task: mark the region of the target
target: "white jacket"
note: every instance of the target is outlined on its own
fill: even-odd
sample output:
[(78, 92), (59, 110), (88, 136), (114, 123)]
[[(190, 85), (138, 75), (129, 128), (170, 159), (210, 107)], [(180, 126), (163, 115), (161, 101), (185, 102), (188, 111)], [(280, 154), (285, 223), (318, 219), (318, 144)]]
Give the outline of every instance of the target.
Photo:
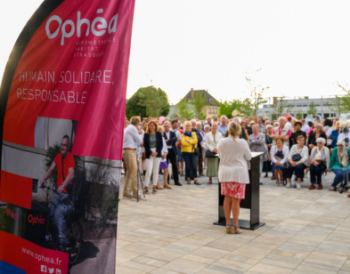
[[(284, 164), (287, 162), (289, 153), (289, 149), (288, 147), (284, 145), (282, 151), (284, 157), (281, 161), (280, 163), (283, 165)], [(277, 154), (278, 148), (277, 150), (277, 145), (275, 145), (271, 147), (270, 153), (272, 162), (275, 163), (277, 162), (277, 159), (275, 157), (276, 152)]]
[(248, 165), (247, 161), (251, 160), (251, 153), (250, 149), (246, 140), (236, 138), (229, 137), (220, 139), (217, 149), (220, 158), (219, 171), (218, 178), (219, 176), (219, 182), (234, 182), (246, 184), (250, 184), (248, 169)]
[(296, 144), (294, 145), (293, 145), (289, 153), (288, 160), (291, 160), (294, 155), (300, 153), (302, 158), (301, 159), (302, 162), (307, 166), (309, 166), (309, 153), (308, 155), (309, 149), (305, 146), (303, 146), (302, 151), (298, 150), (297, 146), (299, 146)]
[(222, 134), (216, 130), (215, 139), (214, 138), (212, 132), (210, 132), (205, 135), (205, 139), (204, 148), (206, 150), (212, 151), (217, 148), (219, 142), (222, 137)]
[[(163, 145), (162, 150), (161, 152), (162, 156), (166, 153), (168, 153), (168, 150), (166, 142), (164, 137), (162, 137), (162, 139)], [(165, 159), (162, 159), (161, 162), (165, 162), (167, 161), (166, 157)]]

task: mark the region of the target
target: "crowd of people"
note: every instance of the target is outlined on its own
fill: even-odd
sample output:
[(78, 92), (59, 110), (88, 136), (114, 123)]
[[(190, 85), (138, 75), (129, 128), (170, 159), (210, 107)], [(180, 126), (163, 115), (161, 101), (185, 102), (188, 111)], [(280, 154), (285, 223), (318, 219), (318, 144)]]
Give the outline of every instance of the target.
[[(291, 117), (286, 118), (282, 116), (277, 121), (272, 121), (259, 117), (255, 119), (243, 118), (234, 118), (230, 120), (224, 115), (218, 120), (208, 116), (204, 122), (193, 119), (189, 121), (180, 121), (178, 115), (171, 121), (165, 117), (158, 120), (149, 119), (142, 122), (136, 116), (126, 123), (125, 130), (123, 158), (126, 175), (126, 186), (124, 190), (124, 197), (137, 197), (137, 164), (136, 157), (139, 157), (139, 168), (144, 174), (144, 190), (147, 195), (151, 192), (155, 195), (159, 189), (171, 189), (170, 180), (174, 180), (175, 185), (181, 186), (180, 177), (184, 176), (184, 183), (199, 185), (198, 177), (208, 176), (208, 184), (212, 184), (213, 178), (218, 177), (219, 166), (218, 145), (222, 139), (229, 136), (229, 123), (234, 122), (240, 125), (239, 139), (245, 140), (251, 152), (261, 152), (259, 169), (261, 176), (267, 177), (272, 174), (271, 179), (276, 181), (276, 186), (284, 185), (288, 188), (293, 187), (300, 189), (305, 177), (309, 175), (310, 181), (309, 189), (323, 189), (322, 179), (325, 174), (332, 171), (336, 175), (330, 190), (342, 193), (350, 175), (348, 146), (350, 134), (347, 128), (342, 128), (337, 119), (332, 121), (328, 119), (305, 123), (305, 119), (297, 120)], [(160, 173), (164, 175), (164, 185), (160, 185), (158, 178)], [(169, 175), (169, 164), (171, 164), (171, 179)], [(136, 153), (138, 148), (140, 153)]]
[[(221, 185), (221, 194), (225, 196), (224, 207), (227, 222), (226, 229), (227, 234), (239, 234), (238, 219), (240, 207), (240, 200), (245, 198), (245, 185), (250, 183), (249, 179), (247, 161), (251, 160), (251, 152), (260, 152), (260, 163), (259, 167), (261, 184), (261, 176), (268, 177), (272, 174), (271, 179), (276, 181), (277, 186), (285, 185), (289, 188), (301, 189), (301, 185), (309, 172), (310, 181), (309, 190), (323, 190), (322, 177), (329, 172), (334, 172), (335, 176), (333, 183), (329, 190), (343, 193), (350, 174), (350, 155), (349, 144), (350, 134), (347, 127), (343, 127), (337, 119), (332, 120), (326, 119), (306, 123), (304, 119), (298, 120), (291, 117), (279, 117), (277, 121), (272, 121), (258, 117), (254, 119), (246, 118), (234, 118), (230, 120), (223, 114), (219, 121), (208, 116), (204, 122), (193, 119), (189, 121), (180, 121), (177, 115), (173, 121), (162, 117), (156, 120), (150, 118), (142, 122), (135, 116), (125, 123), (123, 153), (124, 169), (126, 173), (124, 192), (123, 197), (145, 199), (139, 192), (137, 186), (138, 174), (144, 173), (144, 194), (156, 194), (158, 190), (171, 189), (170, 180), (174, 180), (174, 185), (181, 186), (180, 177), (184, 176), (184, 183), (199, 185), (198, 177), (208, 176), (208, 184), (213, 184), (213, 178), (217, 177)], [(159, 174), (164, 175), (164, 185), (159, 184)], [(169, 174), (169, 164), (171, 164), (171, 178)], [(231, 213), (234, 217), (231, 225)]]

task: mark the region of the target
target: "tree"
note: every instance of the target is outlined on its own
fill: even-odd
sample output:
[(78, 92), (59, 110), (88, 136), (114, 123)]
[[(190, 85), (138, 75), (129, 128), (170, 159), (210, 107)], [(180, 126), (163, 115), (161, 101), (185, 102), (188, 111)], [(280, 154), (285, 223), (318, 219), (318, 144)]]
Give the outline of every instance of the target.
[(130, 119), (131, 117), (140, 115), (141, 117), (145, 117), (147, 116), (146, 111), (146, 107), (139, 105), (140, 99), (141, 101), (139, 94), (140, 96), (140, 92), (137, 91), (127, 102), (126, 107), (126, 116)]
[(242, 101), (241, 100), (241, 104), (239, 108), (240, 109), (236, 109), (245, 115), (247, 116), (251, 116), (253, 112), (254, 111), (252, 107), (253, 107), (251, 102), (249, 98), (247, 98)]
[(252, 113), (253, 112), (251, 103), (249, 99), (248, 98), (242, 101), (238, 100), (229, 101), (225, 100), (224, 102), (219, 103), (220, 105), (219, 112), (219, 116), (224, 115), (226, 115), (229, 119), (232, 118), (232, 113), (235, 109), (236, 110), (247, 116), (250, 116)]
[(317, 108), (316, 108), (314, 103), (312, 100), (310, 104), (309, 103), (309, 108), (307, 112), (309, 116), (310, 115), (313, 117), (317, 117)]
[(149, 116), (154, 117), (164, 116), (168, 115), (170, 110), (170, 106), (167, 95), (164, 91), (159, 88), (158, 89), (152, 86), (141, 88), (128, 100), (126, 107), (126, 116), (129, 118), (140, 115), (143, 117)]
[[(247, 82), (247, 88), (253, 101), (251, 104), (252, 105), (253, 113), (254, 116), (257, 116), (257, 111), (260, 105), (265, 104), (269, 101), (265, 99), (262, 96), (264, 91), (270, 88), (269, 86), (267, 87), (263, 87), (251, 78), (254, 78), (246, 76), (245, 78)], [(252, 72), (257, 72), (261, 71), (261, 67), (260, 69), (254, 71)]]
[(206, 104), (207, 98), (204, 96), (203, 96), (202, 92), (195, 91), (194, 93), (194, 97), (191, 101), (190, 103), (194, 106), (195, 112), (195, 116), (200, 119), (200, 117), (199, 117), (202, 112), (202, 111)]
[(195, 111), (193, 107), (193, 106), (188, 104), (185, 99), (183, 99), (177, 104), (176, 109), (177, 107), (176, 111), (179, 115), (182, 118), (180, 119), (188, 120), (194, 117)]
[(226, 100), (223, 102), (218, 103), (220, 104), (219, 112), (219, 116), (225, 115), (229, 118), (232, 118), (232, 111), (236, 109), (236, 106), (234, 102), (230, 102)]
[(350, 90), (347, 90), (345, 87), (341, 86), (338, 82), (338, 87), (347, 93), (343, 96), (337, 96), (336, 94), (335, 98), (329, 100), (327, 103), (331, 105), (328, 107), (340, 117), (341, 113), (348, 112), (349, 109), (350, 111)]
[(167, 95), (162, 89), (158, 88), (158, 89), (153, 86), (149, 86), (149, 87), (139, 89), (140, 93), (140, 97), (141, 101), (140, 100), (139, 105), (146, 107), (146, 112), (148, 116), (154, 117), (165, 116), (169, 113), (170, 109), (170, 106)]
[(299, 120), (303, 118), (303, 114), (300, 109), (297, 109), (296, 113), (296, 117), (295, 118)]
[(285, 97), (283, 96), (281, 97), (275, 97), (273, 98), (272, 113), (272, 119), (278, 119), (278, 117), (279, 117), (289, 112), (290, 112), (290, 110), (289, 106), (285, 100), (284, 99)]
[(341, 113), (348, 112), (346, 111), (350, 109), (345, 105), (343, 100), (342, 97), (336, 96), (334, 96), (336, 97), (331, 99), (326, 102), (330, 105), (328, 106), (330, 110), (337, 114), (337, 117), (340, 117)]

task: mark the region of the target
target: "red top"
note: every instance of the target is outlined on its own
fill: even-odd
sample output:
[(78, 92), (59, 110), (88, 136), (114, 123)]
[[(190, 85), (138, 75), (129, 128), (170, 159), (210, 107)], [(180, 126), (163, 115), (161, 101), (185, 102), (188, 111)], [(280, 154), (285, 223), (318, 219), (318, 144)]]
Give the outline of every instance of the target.
[[(71, 152), (69, 152), (65, 158), (63, 160), (63, 170), (64, 178), (67, 178), (69, 171), (68, 173), (69, 168), (75, 168), (75, 161), (73, 156)], [(62, 155), (60, 152), (59, 155), (58, 153), (54, 159), (55, 164), (56, 162), (57, 170), (57, 187), (59, 187), (63, 184), (64, 180), (62, 174)], [(65, 188), (63, 192), (67, 193), (66, 189)]]
[[(182, 146), (181, 139), (177, 147), (179, 148), (183, 147)], [(179, 128), (180, 129), (178, 129), (181, 134), (183, 133), (183, 130)]]

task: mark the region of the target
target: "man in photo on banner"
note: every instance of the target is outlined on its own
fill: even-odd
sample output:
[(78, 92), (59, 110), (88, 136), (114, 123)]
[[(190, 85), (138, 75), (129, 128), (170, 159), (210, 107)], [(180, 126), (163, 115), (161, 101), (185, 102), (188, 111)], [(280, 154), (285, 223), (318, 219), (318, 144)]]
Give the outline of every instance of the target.
[(46, 173), (44, 178), (41, 182), (41, 185), (46, 184), (45, 183), (50, 176), (54, 169), (57, 167), (57, 193), (54, 194), (51, 200), (50, 207), (50, 217), (53, 218), (58, 230), (59, 244), (59, 250), (65, 252), (66, 236), (66, 222), (65, 218), (67, 213), (72, 207), (70, 200), (69, 195), (66, 188), (72, 185), (74, 176), (75, 168), (75, 163), (74, 158), (71, 152), (69, 152), (69, 138), (66, 134), (62, 139), (60, 149), (61, 153), (57, 154), (53, 161), (51, 166)]

